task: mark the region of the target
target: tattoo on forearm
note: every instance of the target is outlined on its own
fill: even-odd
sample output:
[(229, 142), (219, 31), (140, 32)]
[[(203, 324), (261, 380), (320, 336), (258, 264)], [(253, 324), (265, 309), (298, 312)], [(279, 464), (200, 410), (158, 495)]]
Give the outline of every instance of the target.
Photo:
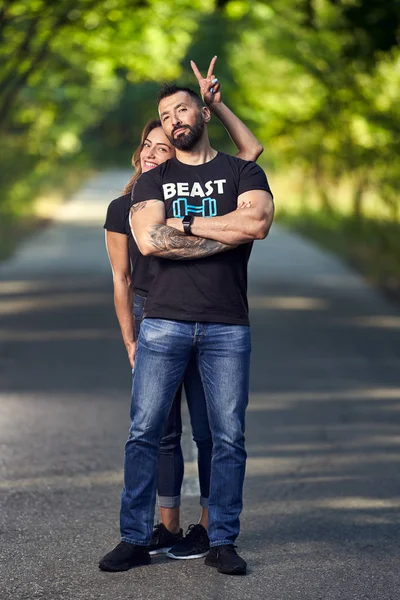
[(157, 255), (161, 257), (176, 260), (180, 260), (200, 258), (211, 256), (218, 253), (233, 249), (235, 246), (225, 244), (212, 240), (194, 236), (189, 236), (169, 226), (159, 224), (152, 226), (150, 233), (151, 241), (154, 247), (158, 250)]

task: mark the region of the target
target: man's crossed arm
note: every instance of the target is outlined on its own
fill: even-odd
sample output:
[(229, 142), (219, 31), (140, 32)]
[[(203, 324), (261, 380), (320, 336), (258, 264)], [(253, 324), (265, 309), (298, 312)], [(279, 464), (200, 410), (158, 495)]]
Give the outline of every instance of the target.
[(254, 190), (240, 195), (238, 199), (238, 208), (234, 211), (223, 216), (207, 218), (201, 217), (195, 217), (192, 227), (193, 236), (187, 236), (183, 231), (181, 219), (171, 219), (165, 220), (165, 207), (163, 202), (156, 200), (145, 201), (132, 206), (130, 218), (131, 228), (139, 249), (143, 255), (152, 255), (175, 260), (181, 260), (205, 257), (232, 249), (241, 244), (266, 237), (272, 223), (274, 211), (272, 196), (264, 190)]
[(165, 224), (165, 207), (163, 202), (158, 200), (149, 200), (132, 205), (130, 213), (130, 224), (133, 235), (141, 253), (146, 256), (153, 255), (174, 260), (183, 260), (207, 257), (236, 247), (213, 240), (195, 236), (189, 236)]
[[(235, 246), (257, 240), (263, 239), (267, 236), (273, 220), (274, 212), (274, 204), (271, 194), (264, 190), (254, 190), (240, 194), (238, 198), (238, 208), (231, 212), (221, 216), (211, 217), (195, 217), (191, 226), (192, 233), (197, 236), (206, 237), (211, 240), (216, 240), (222, 243), (235, 245)], [(175, 228), (179, 231), (184, 231), (181, 219), (167, 219), (166, 224)]]

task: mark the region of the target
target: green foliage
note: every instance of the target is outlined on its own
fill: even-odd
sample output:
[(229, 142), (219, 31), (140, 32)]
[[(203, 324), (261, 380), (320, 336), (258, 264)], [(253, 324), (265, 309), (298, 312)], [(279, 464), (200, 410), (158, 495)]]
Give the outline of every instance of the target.
[[(365, 63), (365, 52), (360, 56), (349, 56), (349, 49), (354, 39), (354, 30), (344, 3), (325, 0), (302, 2), (303, 11), (298, 9), (298, 2), (288, 0), (284, 3), (272, 2), (233, 3), (247, 8), (247, 12), (241, 18), (239, 38), (229, 42), (228, 56), (236, 83), (235, 106), (246, 106), (248, 113), (258, 118), (257, 132), (262, 140), (268, 140), (268, 150), (279, 169), (301, 167), (305, 174), (319, 184), (321, 199), (325, 207), (333, 207), (335, 200), (335, 190), (340, 179), (350, 172), (354, 180), (354, 211), (361, 215), (363, 196), (368, 187), (384, 188), (388, 203), (394, 201), (389, 182), (400, 169), (400, 106), (398, 102), (400, 87), (400, 49), (391, 47), (386, 53), (381, 50), (373, 65)], [(366, 40), (371, 32), (365, 28), (362, 38)], [(393, 11), (397, 2), (389, 3), (387, 9)], [(378, 48), (374, 46), (372, 55), (377, 56)]]
[[(55, 3), (51, 0), (4, 0), (0, 12), (0, 129), (2, 136), (0, 213), (6, 214), (28, 208), (38, 181), (60, 165), (76, 159), (79, 154), (86, 155), (85, 132), (102, 121), (103, 116), (115, 107), (129, 82), (171, 78), (179, 75), (180, 63), (197, 25), (196, 17), (213, 9), (213, 0), (180, 0), (170, 3), (159, 0), (61, 0)], [(99, 137), (95, 142), (107, 147), (107, 141)], [(114, 152), (111, 142), (109, 152)]]

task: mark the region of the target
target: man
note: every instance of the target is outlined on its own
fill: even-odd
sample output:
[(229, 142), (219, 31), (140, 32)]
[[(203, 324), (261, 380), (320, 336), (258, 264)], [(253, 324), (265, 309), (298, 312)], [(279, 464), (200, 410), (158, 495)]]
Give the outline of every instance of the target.
[(140, 177), (134, 189), (131, 212), (131, 227), (141, 253), (157, 257), (157, 274), (147, 299), (137, 350), (133, 379), (130, 433), (125, 452), (125, 484), (121, 501), (121, 543), (101, 560), (100, 569), (118, 571), (151, 562), (147, 550), (153, 527), (158, 446), (174, 395), (181, 381), (190, 357), (196, 356), (204, 387), (214, 444), (209, 503), (209, 534), (211, 549), (205, 560), (206, 564), (228, 574), (245, 574), (247, 564), (236, 552), (233, 544), (239, 533), (239, 516), (242, 509), (242, 491), (245, 469), (244, 426), (249, 384), (250, 342), (247, 297), (247, 265), (253, 241), (266, 237), (273, 219), (273, 201), (265, 174), (256, 164), (220, 153), (210, 147), (206, 125), (210, 119), (210, 112), (194, 91), (174, 86), (165, 86), (160, 95), (159, 112), (164, 131), (176, 150), (176, 157)]

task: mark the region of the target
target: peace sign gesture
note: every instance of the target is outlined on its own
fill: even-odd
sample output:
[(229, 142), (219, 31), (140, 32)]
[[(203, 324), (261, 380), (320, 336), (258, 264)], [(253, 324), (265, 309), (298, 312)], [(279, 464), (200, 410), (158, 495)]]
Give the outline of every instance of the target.
[(194, 73), (196, 77), (200, 87), (200, 92), (204, 102), (209, 106), (214, 103), (221, 103), (221, 97), (220, 84), (213, 73), (215, 64), (218, 56), (214, 56), (211, 61), (208, 70), (206, 78), (203, 78), (197, 66), (194, 61), (190, 61), (191, 66)]

